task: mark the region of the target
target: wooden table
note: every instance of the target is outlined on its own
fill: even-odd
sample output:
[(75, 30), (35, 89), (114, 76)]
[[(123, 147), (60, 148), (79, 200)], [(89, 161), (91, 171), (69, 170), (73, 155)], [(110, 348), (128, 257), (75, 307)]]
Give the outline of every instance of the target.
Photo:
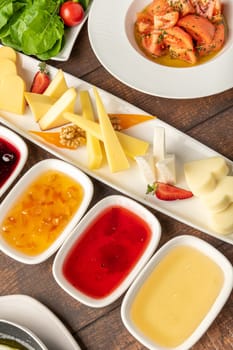
[[(86, 24), (82, 30), (68, 62), (48, 62), (62, 69), (135, 105), (145, 111), (157, 116), (162, 120), (191, 136), (232, 160), (233, 156), (233, 89), (214, 96), (196, 99), (180, 100), (153, 97), (130, 88), (117, 80), (104, 69), (96, 58), (89, 44)], [(120, 315), (121, 298), (108, 307), (98, 309), (90, 308), (79, 303), (63, 291), (56, 283), (51, 272), (54, 256), (41, 264), (33, 266), (23, 265), (0, 253), (0, 295), (17, 294), (25, 294), (33, 297), (43, 303), (59, 317), (72, 333), (82, 349), (95, 350), (134, 350), (145, 349), (142, 345), (133, 338), (123, 326)], [(191, 350), (233, 350), (233, 292), (230, 297), (219, 315), (207, 332), (195, 346)], [(151, 210), (158, 218), (162, 226), (162, 234), (160, 246), (175, 236), (187, 234), (202, 238), (218, 249), (233, 263), (233, 246), (207, 235), (156, 211)], [(27, 140), (29, 151), (29, 158), (23, 173), (40, 160), (50, 157), (52, 156)], [(105, 196), (118, 192), (93, 179), (95, 191), (92, 205)]]

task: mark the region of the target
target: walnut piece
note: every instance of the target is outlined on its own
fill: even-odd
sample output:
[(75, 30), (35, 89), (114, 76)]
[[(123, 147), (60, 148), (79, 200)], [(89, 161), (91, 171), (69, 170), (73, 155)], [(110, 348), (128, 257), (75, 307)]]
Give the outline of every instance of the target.
[(64, 145), (75, 149), (81, 146), (86, 144), (86, 134), (84, 130), (75, 125), (67, 125), (69, 126), (62, 127), (60, 133), (60, 143)]

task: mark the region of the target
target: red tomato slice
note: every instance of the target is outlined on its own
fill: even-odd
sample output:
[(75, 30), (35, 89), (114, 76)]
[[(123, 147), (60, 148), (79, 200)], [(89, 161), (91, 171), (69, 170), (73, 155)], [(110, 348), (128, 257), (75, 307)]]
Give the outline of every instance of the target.
[(81, 4), (77, 2), (74, 2), (71, 0), (63, 3), (60, 8), (59, 14), (62, 19), (64, 22), (64, 24), (70, 27), (74, 26), (78, 24), (83, 20), (84, 16), (84, 10)]
[(169, 12), (163, 15), (154, 15), (154, 29), (157, 30), (165, 29), (173, 27), (177, 22), (179, 18), (179, 12), (175, 11), (171, 11), (173, 12)]
[(153, 17), (150, 15), (143, 12), (139, 12), (141, 13), (138, 13), (136, 23), (136, 28), (138, 32), (138, 33), (143, 34), (147, 34), (153, 31)]
[(188, 14), (195, 13), (195, 10), (190, 0), (170, 0), (170, 4), (175, 10), (179, 11), (180, 15), (183, 16), (187, 15)]
[(143, 47), (148, 53), (157, 57), (163, 55), (164, 51), (164, 45), (162, 41), (161, 43), (161, 38), (159, 33), (151, 33), (153, 34), (143, 36), (142, 39), (141, 43)]
[(169, 52), (172, 57), (185, 61), (192, 64), (195, 64), (197, 59), (194, 50), (193, 42), (191, 36), (187, 33), (181, 28), (177, 26), (175, 26), (175, 27), (167, 29), (164, 35), (164, 42), (167, 46), (169, 48)]
[(215, 32), (215, 26), (206, 18), (196, 15), (188, 15), (186, 16), (181, 18), (178, 22), (178, 26), (180, 26), (186, 30), (192, 37), (195, 40), (200, 44), (205, 43), (210, 44), (213, 39)]
[(154, 0), (153, 2), (146, 7), (146, 12), (153, 16), (156, 15), (163, 15), (169, 12), (173, 11), (173, 9), (169, 4), (167, 0)]
[(224, 44), (225, 38), (225, 27), (223, 23), (220, 23), (216, 24), (216, 29), (214, 37), (210, 44), (206, 44), (200, 45), (197, 47), (197, 51), (199, 55), (200, 56), (204, 56), (209, 54), (212, 52), (216, 52), (220, 50)]

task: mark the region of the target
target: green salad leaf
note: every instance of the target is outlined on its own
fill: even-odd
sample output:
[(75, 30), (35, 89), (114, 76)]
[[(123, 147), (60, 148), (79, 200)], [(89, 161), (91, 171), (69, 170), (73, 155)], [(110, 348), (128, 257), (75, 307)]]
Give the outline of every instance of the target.
[(4, 45), (9, 46), (28, 55), (33, 55), (42, 60), (46, 60), (58, 54), (61, 50), (64, 44), (64, 24), (59, 15), (59, 9), (64, 0), (0, 0), (0, 39)]

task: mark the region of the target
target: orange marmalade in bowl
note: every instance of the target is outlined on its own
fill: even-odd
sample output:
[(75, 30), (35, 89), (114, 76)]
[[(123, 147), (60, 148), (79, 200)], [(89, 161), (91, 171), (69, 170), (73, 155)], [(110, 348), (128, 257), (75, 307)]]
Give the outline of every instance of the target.
[(226, 30), (226, 25), (220, 0), (154, 0), (138, 13), (135, 24), (135, 39), (139, 47), (148, 58), (162, 65), (177, 67), (187, 67), (203, 63), (209, 60), (221, 50), (225, 42)]
[(40, 174), (25, 190), (12, 206), (6, 215), (0, 227), (0, 233), (9, 245), (22, 253), (32, 256), (38, 255), (47, 249), (57, 238), (71, 219), (79, 207), (83, 199), (84, 193), (83, 187), (71, 177), (63, 173), (56, 170), (47, 170)]

